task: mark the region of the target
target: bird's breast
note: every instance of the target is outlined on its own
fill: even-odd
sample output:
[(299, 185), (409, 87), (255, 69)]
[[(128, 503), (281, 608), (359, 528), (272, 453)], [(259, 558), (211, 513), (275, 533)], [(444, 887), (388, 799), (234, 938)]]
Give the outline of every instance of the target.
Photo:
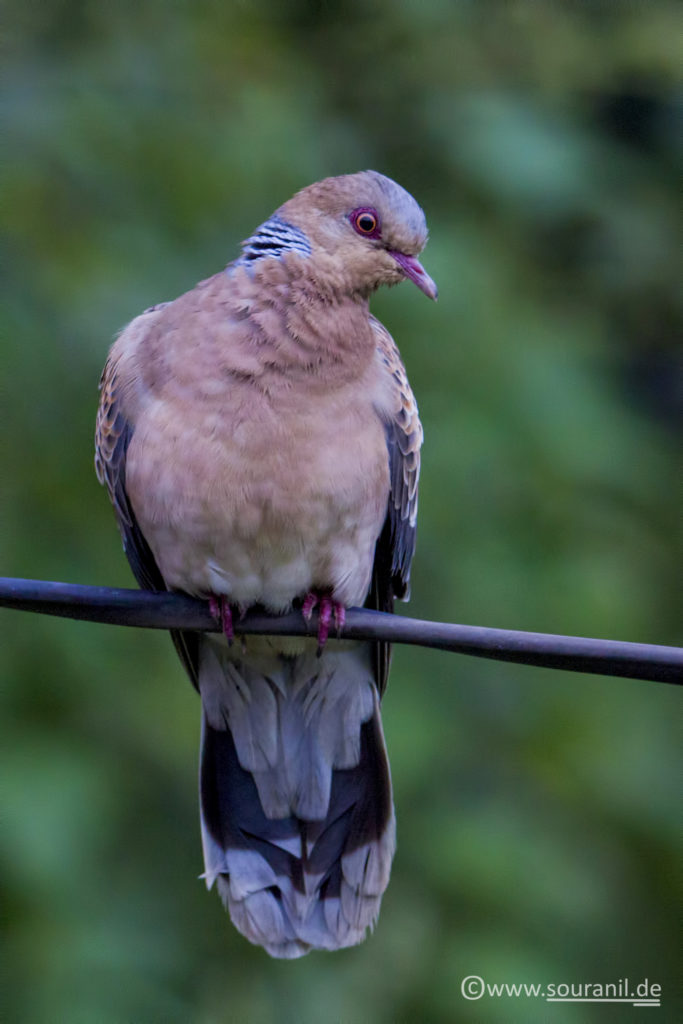
[(347, 387), (327, 395), (285, 394), (279, 403), (244, 384), (223, 395), (204, 395), (202, 401), (150, 403), (137, 426), (128, 452), (127, 487), (135, 513), (168, 586), (199, 594), (224, 594), (243, 607), (259, 602), (279, 612), (313, 588), (331, 588), (336, 599), (348, 605), (362, 603), (369, 588), (376, 541), (386, 514), (389, 485), (388, 459), (384, 430), (365, 387)]

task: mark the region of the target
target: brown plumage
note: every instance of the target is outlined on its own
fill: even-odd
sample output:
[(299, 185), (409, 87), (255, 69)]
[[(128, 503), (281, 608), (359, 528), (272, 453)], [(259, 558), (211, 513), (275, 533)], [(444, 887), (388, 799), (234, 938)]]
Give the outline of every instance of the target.
[[(370, 171), (326, 180), (299, 191), (246, 241), (241, 258), (174, 301), (153, 307), (131, 322), (112, 347), (102, 378), (96, 440), (96, 469), (112, 500), (127, 555), (140, 586), (222, 598), (241, 610), (256, 604), (280, 613), (313, 593), (340, 606), (362, 605), (391, 611), (394, 597), (406, 597), (414, 545), (421, 425), (397, 348), (386, 330), (368, 311), (368, 296), (379, 286), (410, 278), (433, 299), (437, 290), (416, 259), (427, 239), (424, 215), (411, 196), (390, 179)], [(329, 640), (320, 657), (314, 641), (265, 638), (232, 645), (221, 635), (175, 632), (174, 643), (203, 700), (201, 811), (207, 885), (216, 884), (239, 930), (274, 956), (296, 957), (314, 948), (334, 949), (359, 942), (377, 915), (394, 853), (394, 815), (379, 709), (388, 667), (388, 645)]]

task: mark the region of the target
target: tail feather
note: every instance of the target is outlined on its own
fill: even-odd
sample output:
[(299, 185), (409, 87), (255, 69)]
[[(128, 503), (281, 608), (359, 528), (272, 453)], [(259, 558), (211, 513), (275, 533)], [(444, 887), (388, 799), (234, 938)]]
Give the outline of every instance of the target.
[[(215, 884), (237, 927), (250, 941), (262, 945), (272, 956), (294, 958), (315, 948), (331, 950), (361, 942), (378, 915), (381, 898), (388, 882), (395, 844), (395, 826), (389, 771), (375, 685), (371, 675), (369, 653), (361, 644), (344, 650), (326, 650), (322, 657), (273, 655), (248, 661), (207, 639), (213, 647), (200, 661), (200, 685), (204, 706), (200, 787), (206, 885)], [(239, 695), (229, 692), (238, 685)]]

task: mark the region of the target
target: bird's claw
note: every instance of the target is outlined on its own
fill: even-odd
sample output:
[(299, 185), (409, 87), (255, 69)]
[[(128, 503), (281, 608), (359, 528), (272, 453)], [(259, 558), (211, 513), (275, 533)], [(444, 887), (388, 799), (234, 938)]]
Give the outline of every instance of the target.
[(302, 604), (302, 614), (306, 623), (309, 624), (312, 616), (313, 611), (318, 602), (318, 596), (313, 592), (309, 592), (306, 596)]
[(209, 599), (209, 607), (211, 615), (220, 623), (222, 631), (226, 638), (230, 647), (234, 640), (234, 626), (232, 609), (228, 601), (224, 595), (217, 596), (213, 594)]
[(321, 655), (329, 636), (333, 621), (338, 638), (345, 623), (346, 611), (345, 606), (331, 598), (329, 594), (322, 594), (311, 591), (306, 596), (302, 604), (302, 614), (306, 623), (310, 623), (313, 611), (317, 606), (319, 610), (318, 621), (318, 645), (317, 654)]
[(346, 607), (342, 604), (338, 602), (333, 602), (334, 608), (334, 619), (337, 637), (338, 639), (343, 629), (346, 621)]

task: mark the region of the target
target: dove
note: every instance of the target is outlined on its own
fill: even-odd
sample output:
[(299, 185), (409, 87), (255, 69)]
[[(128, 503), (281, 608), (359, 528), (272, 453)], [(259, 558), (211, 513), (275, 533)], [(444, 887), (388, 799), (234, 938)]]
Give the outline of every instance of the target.
[[(151, 307), (132, 321), (113, 342), (101, 380), (96, 433), (96, 473), (109, 494), (132, 571), (142, 589), (181, 592), (208, 600), (217, 621), (216, 632), (173, 631), (175, 647), (201, 698), (200, 815), (206, 886), (216, 887), (238, 931), (276, 958), (295, 958), (314, 950), (334, 950), (360, 943), (376, 921), (395, 851), (395, 820), (390, 773), (380, 714), (391, 654), (388, 643), (341, 639), (345, 610), (352, 605), (393, 612), (394, 599), (407, 599), (415, 542), (420, 449), (424, 433), (397, 346), (368, 308), (376, 288), (409, 280), (433, 300), (438, 290), (417, 257), (428, 240), (424, 213), (410, 193), (375, 170), (324, 179), (303, 189), (286, 202), (244, 242), (239, 258), (177, 299)], [(317, 636), (236, 638), (240, 616), (254, 606), (279, 615), (296, 607), (308, 621), (318, 608)]]

